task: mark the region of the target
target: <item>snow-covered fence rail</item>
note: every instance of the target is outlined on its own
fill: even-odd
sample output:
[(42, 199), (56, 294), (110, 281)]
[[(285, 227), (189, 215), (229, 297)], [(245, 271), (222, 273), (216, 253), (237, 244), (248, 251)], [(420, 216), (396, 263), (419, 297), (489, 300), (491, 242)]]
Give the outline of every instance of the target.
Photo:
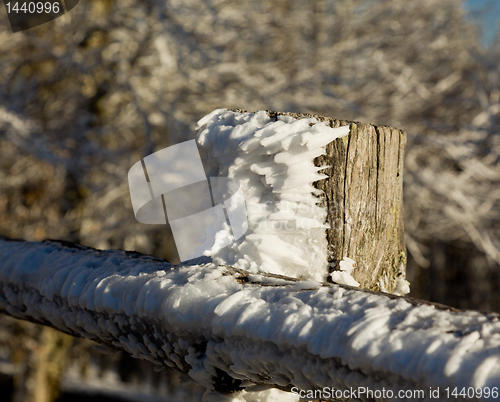
[[(439, 387), (443, 398), (446, 387), (472, 387), (492, 390), (500, 385), (500, 320), (498, 315), (459, 310), (402, 297), (338, 285), (299, 280), (265, 273), (253, 274), (227, 266), (216, 266), (208, 261), (173, 267), (165, 260), (118, 250), (101, 251), (73, 244), (51, 241), (33, 243), (2, 238), (0, 242), (0, 311), (14, 317), (50, 326), (72, 335), (87, 338), (112, 348), (124, 350), (135, 357), (149, 360), (160, 366), (166, 365), (187, 374), (197, 382), (220, 394), (271, 387), (287, 390), (316, 390), (330, 387), (350, 393), (362, 387), (395, 393), (424, 389), (425, 399), (429, 399), (429, 387)], [(354, 397), (363, 400), (370, 399), (359, 393)]]

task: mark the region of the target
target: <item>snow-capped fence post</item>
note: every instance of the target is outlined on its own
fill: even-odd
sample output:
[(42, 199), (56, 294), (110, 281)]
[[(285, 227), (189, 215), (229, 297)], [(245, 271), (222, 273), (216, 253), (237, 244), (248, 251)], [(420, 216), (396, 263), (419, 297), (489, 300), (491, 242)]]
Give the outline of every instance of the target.
[[(403, 222), (403, 170), (406, 135), (404, 131), (388, 126), (380, 126), (308, 114), (287, 113), (268, 111), (268, 115), (276, 119), (280, 116), (289, 116), (296, 119), (315, 118), (333, 128), (349, 125), (349, 135), (335, 140), (326, 146), (326, 154), (317, 157), (314, 162), (316, 166), (330, 166), (323, 170), (329, 177), (315, 183), (315, 187), (323, 191), (324, 195), (323, 203), (327, 210), (327, 220), (330, 227), (326, 231), (329, 248), (328, 260), (330, 272), (338, 270), (340, 261), (346, 256), (356, 262), (356, 269), (351, 273), (355, 280), (360, 283), (361, 288), (379, 291), (394, 292), (397, 284), (404, 288), (406, 273), (406, 253)], [(246, 113), (242, 110), (233, 110), (238, 113)]]

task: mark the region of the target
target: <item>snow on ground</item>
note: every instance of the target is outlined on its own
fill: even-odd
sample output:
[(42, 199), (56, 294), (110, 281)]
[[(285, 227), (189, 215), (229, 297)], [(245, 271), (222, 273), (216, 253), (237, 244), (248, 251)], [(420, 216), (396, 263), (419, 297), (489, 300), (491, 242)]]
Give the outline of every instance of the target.
[(158, 390), (154, 390), (151, 384), (143, 383), (126, 383), (120, 380), (118, 373), (113, 370), (106, 370), (103, 374), (100, 367), (90, 364), (86, 373), (85, 378), (82, 378), (80, 371), (75, 367), (71, 367), (65, 373), (62, 380), (61, 391), (66, 392), (76, 393), (87, 396), (89, 399), (97, 395), (110, 398), (113, 400), (119, 399), (132, 402), (138, 401), (145, 402), (184, 402), (188, 401), (197, 402), (201, 402), (202, 396), (204, 391), (200, 389), (195, 389), (187, 391), (185, 387), (179, 386), (169, 390), (165, 385)]

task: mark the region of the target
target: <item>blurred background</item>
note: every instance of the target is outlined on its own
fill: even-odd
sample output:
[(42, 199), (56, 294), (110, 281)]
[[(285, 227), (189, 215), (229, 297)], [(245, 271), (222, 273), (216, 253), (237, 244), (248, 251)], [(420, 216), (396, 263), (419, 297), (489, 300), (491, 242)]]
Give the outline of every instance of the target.
[[(4, 7), (0, 13), (0, 235), (32, 240), (63, 239), (102, 249), (125, 248), (162, 257), (162, 231), (135, 222), (128, 192), (127, 173), (132, 164), (151, 152), (192, 137), (196, 121), (217, 107), (304, 112), (397, 127), (408, 132), (404, 179), (406, 239), (411, 296), (463, 308), (500, 312), (500, 38), (499, 34), (500, 2), (491, 0), (259, 0), (242, 2), (233, 0), (95, 0), (82, 2), (69, 14), (31, 30), (12, 34)], [(150, 364), (120, 355), (106, 356), (93, 351), (90, 342), (75, 339), (35, 325), (0, 316), (0, 392), (14, 402), (155, 400), (162, 401), (198, 401), (203, 391), (171, 371), (154, 372)]]

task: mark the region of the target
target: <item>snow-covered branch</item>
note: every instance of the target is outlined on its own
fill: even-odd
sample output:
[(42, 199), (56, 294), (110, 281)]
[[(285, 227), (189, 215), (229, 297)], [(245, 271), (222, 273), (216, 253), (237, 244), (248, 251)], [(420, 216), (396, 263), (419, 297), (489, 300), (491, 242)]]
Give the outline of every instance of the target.
[(265, 273), (253, 274), (226, 266), (218, 266), (206, 260), (174, 267), (163, 260), (139, 254), (115, 250), (101, 251), (77, 245), (51, 241), (31, 243), (3, 238), (0, 242), (0, 310), (11, 316), (48, 325), (75, 336), (84, 337), (144, 359), (182, 371), (207, 388), (226, 393), (258, 387), (276, 387), (284, 390), (303, 389), (366, 387), (373, 389), (407, 390), (434, 387), (496, 387), (500, 382), (500, 324), (499, 315), (457, 310), (411, 299), (336, 285), (293, 279)]

